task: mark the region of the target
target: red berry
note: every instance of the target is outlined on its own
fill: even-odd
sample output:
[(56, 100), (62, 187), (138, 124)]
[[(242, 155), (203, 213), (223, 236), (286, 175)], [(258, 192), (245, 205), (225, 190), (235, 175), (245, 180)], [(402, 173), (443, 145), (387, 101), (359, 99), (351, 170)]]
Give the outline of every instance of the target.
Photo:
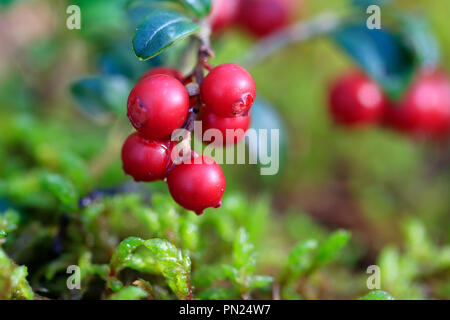
[(184, 208), (194, 211), (199, 215), (207, 208), (215, 208), (221, 205), (226, 186), (225, 177), (221, 168), (213, 159), (203, 156), (195, 160), (200, 163), (195, 163), (194, 160), (190, 164), (184, 163), (174, 166), (169, 173), (167, 180), (170, 192), (175, 201)]
[(126, 174), (132, 176), (135, 181), (143, 181), (147, 182), (161, 180), (166, 177), (168, 168), (170, 164), (170, 141), (151, 141), (144, 138), (138, 133), (133, 133), (128, 137), (123, 146), (122, 151), (122, 155), (123, 169)]
[[(206, 112), (206, 113), (202, 115), (200, 119), (202, 122), (202, 137), (197, 137), (201, 140), (207, 130), (212, 129), (217, 129), (222, 133), (223, 140), (217, 141), (213, 138), (211, 142), (204, 141), (219, 146), (223, 146), (236, 144), (244, 138), (245, 134), (248, 129), (250, 125), (251, 119), (250, 115), (246, 116), (241, 116), (230, 118), (223, 118), (216, 115), (210, 112)], [(232, 136), (234, 136), (234, 139), (230, 141), (227, 141), (227, 132)]]
[(127, 107), (127, 115), (133, 125), (145, 138), (152, 139), (161, 139), (170, 137), (173, 131), (181, 127), (186, 119), (189, 107), (189, 97), (185, 88), (180, 81), (166, 75), (156, 75), (143, 78), (138, 82), (129, 95)]
[(209, 17), (211, 23), (211, 27), (213, 31), (220, 31), (228, 27), (235, 21), (238, 11), (238, 0), (213, 0), (211, 13)]
[(205, 78), (201, 86), (201, 96), (204, 102), (210, 111), (221, 117), (232, 117), (240, 115), (246, 115), (253, 104), (256, 94), (256, 88), (255, 83), (252, 77), (245, 69), (238, 65), (234, 64), (223, 64), (214, 68)]
[(401, 101), (387, 110), (386, 115), (386, 122), (388, 126), (405, 133), (428, 136), (437, 138), (444, 137), (450, 133), (450, 82), (449, 78), (442, 74), (437, 72), (432, 73), (426, 72), (421, 72), (418, 76)]
[(291, 0), (242, 0), (239, 12), (239, 22), (251, 32), (257, 36), (264, 37), (280, 29), (288, 24), (292, 9)]
[(384, 111), (387, 107), (388, 102), (382, 90), (376, 83), (360, 72), (356, 71), (347, 74), (339, 78), (332, 87), (329, 99), (329, 106), (332, 117), (336, 123), (348, 126), (373, 124), (379, 121), (383, 115)]
[(167, 75), (173, 77), (178, 80), (182, 82), (184, 78), (181, 72), (178, 71), (178, 70), (166, 67), (157, 67), (151, 69), (147, 72), (141, 77), (141, 80), (146, 77), (150, 76), (159, 75), (157, 74)]

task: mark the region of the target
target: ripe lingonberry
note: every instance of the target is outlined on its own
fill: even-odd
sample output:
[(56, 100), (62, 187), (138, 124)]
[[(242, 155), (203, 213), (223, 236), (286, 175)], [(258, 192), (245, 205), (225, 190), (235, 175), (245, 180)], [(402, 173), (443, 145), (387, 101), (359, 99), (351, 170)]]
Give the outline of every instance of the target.
[(384, 110), (387, 108), (387, 99), (379, 86), (365, 75), (357, 70), (344, 75), (335, 82), (332, 87), (329, 98), (329, 106), (332, 117), (336, 123), (347, 126), (372, 124), (377, 122), (382, 118)]
[[(244, 138), (245, 134), (249, 127), (251, 120), (250, 115), (246, 116), (241, 116), (230, 118), (223, 118), (218, 116), (211, 112), (205, 112), (200, 118), (201, 122), (202, 120), (202, 137), (198, 137), (201, 141), (203, 136), (204, 139), (204, 134), (207, 130), (212, 129), (217, 129), (221, 132), (223, 139), (217, 142), (214, 136), (211, 142), (212, 144), (218, 146), (224, 146), (236, 144)], [(231, 138), (227, 140), (227, 132)]]
[(245, 69), (238, 65), (234, 64), (223, 64), (214, 68), (205, 78), (201, 86), (201, 96), (208, 109), (221, 117), (232, 117), (242, 115), (246, 115), (253, 104), (256, 94), (256, 88), (255, 83), (252, 77)]
[(166, 177), (168, 168), (170, 164), (170, 141), (155, 141), (147, 140), (140, 135), (139, 133), (135, 132), (128, 137), (123, 146), (122, 151), (122, 157), (123, 169), (125, 173), (133, 177), (135, 181), (142, 181), (147, 182), (161, 180)]
[(241, 24), (254, 34), (261, 37), (268, 35), (284, 27), (289, 21), (289, 17), (291, 10), (291, 0), (242, 0), (240, 6), (238, 19)]
[(142, 76), (141, 79), (145, 78), (145, 77), (157, 75), (159, 74), (166, 75), (173, 77), (178, 80), (182, 82), (184, 78), (182, 73), (179, 71), (175, 69), (166, 67), (157, 67), (151, 69)]
[(193, 158), (192, 163), (184, 163), (174, 166), (171, 170), (168, 175), (167, 181), (170, 193), (176, 202), (183, 207), (194, 212), (199, 215), (207, 208), (215, 208), (221, 205), (226, 186), (225, 177), (221, 168), (213, 159), (204, 156), (195, 160), (200, 163), (195, 163)]
[(238, 0), (213, 0), (211, 13), (209, 17), (211, 25), (212, 30), (216, 32), (224, 29), (230, 26), (235, 20), (237, 16), (238, 10), (239, 5)]
[(181, 82), (170, 76), (160, 74), (146, 77), (140, 80), (132, 90), (129, 96), (127, 106), (127, 115), (133, 125), (145, 138), (152, 139), (161, 139), (170, 137), (173, 131), (181, 127), (186, 119), (189, 107), (189, 97), (185, 88)]
[(450, 81), (448, 77), (438, 72), (421, 72), (400, 102), (390, 108), (386, 112), (386, 124), (394, 129), (405, 133), (417, 135), (423, 135), (438, 138), (445, 137), (450, 131)]

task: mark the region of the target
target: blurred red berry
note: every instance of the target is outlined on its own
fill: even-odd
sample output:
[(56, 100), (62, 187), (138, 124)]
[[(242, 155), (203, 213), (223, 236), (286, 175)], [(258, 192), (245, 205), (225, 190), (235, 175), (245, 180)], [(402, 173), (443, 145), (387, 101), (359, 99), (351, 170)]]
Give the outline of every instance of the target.
[(331, 115), (335, 122), (339, 124), (349, 126), (375, 124), (382, 118), (384, 110), (387, 108), (388, 102), (381, 88), (375, 82), (359, 71), (354, 71), (339, 77), (332, 87), (329, 98), (329, 107)]
[(214, 68), (205, 78), (201, 86), (201, 96), (208, 110), (221, 117), (232, 117), (242, 115), (246, 115), (253, 104), (256, 94), (256, 88), (255, 83), (251, 75), (241, 66), (234, 64), (223, 64)]
[(175, 69), (166, 67), (157, 67), (151, 69), (147, 72), (140, 78), (141, 80), (149, 76), (152, 76), (160, 74), (161, 75), (167, 75), (173, 77), (178, 80), (182, 82), (183, 82), (184, 78), (181, 72)]
[(196, 160), (201, 162), (197, 164), (193, 162), (189, 164), (182, 163), (173, 167), (168, 175), (167, 181), (171, 195), (178, 204), (186, 209), (194, 211), (198, 215), (202, 214), (205, 209), (210, 208), (215, 208), (221, 205), (226, 186), (225, 177), (221, 168), (213, 159), (203, 156)]
[(212, 9), (210, 15), (210, 20), (212, 31), (218, 32), (230, 26), (236, 19), (239, 7), (239, 0), (213, 0), (212, 5)]
[[(201, 141), (203, 136), (204, 139), (204, 134), (207, 130), (212, 129), (216, 129), (220, 131), (222, 135), (223, 139), (220, 141), (215, 141), (214, 137), (212, 141), (204, 141), (208, 143), (212, 143), (217, 146), (224, 146), (236, 144), (242, 140), (245, 136), (245, 134), (248, 129), (250, 125), (251, 119), (250, 115), (246, 116), (241, 116), (230, 118), (223, 118), (216, 115), (210, 112), (207, 112), (201, 116), (200, 119), (202, 121), (202, 137), (198, 137)], [(227, 131), (230, 135), (230, 137), (235, 137), (228, 141), (227, 140)]]
[(129, 96), (127, 106), (127, 115), (133, 125), (145, 138), (152, 139), (160, 139), (170, 137), (173, 131), (181, 127), (184, 123), (186, 119), (189, 107), (189, 96), (184, 86), (179, 81), (172, 77), (165, 75), (155, 75), (146, 77), (140, 80), (132, 90)]
[(122, 151), (122, 157), (123, 169), (126, 174), (132, 176), (135, 181), (142, 181), (147, 182), (161, 180), (166, 177), (168, 168), (170, 164), (170, 154), (169, 149), (170, 141), (151, 141), (144, 138), (138, 133), (133, 133), (128, 137), (123, 146)]
[(438, 138), (447, 136), (450, 131), (450, 81), (448, 77), (441, 73), (437, 72), (421, 72), (412, 85), (405, 94), (401, 101), (387, 110), (386, 115), (386, 124), (394, 129), (408, 134), (428, 136)]
[(238, 20), (240, 24), (247, 28), (251, 32), (257, 36), (264, 37), (282, 28), (288, 24), (292, 8), (292, 0), (241, 0), (240, 4)]

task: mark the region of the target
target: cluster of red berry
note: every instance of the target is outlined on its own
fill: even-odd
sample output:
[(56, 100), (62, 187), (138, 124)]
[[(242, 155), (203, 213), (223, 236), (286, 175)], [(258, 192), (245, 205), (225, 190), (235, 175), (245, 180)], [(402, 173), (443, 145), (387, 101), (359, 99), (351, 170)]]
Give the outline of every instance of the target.
[[(196, 118), (202, 121), (203, 130), (214, 128), (220, 130), (225, 138), (227, 130), (241, 129), (245, 132), (250, 125), (249, 111), (256, 95), (256, 89), (253, 77), (243, 68), (234, 64), (224, 64), (213, 68), (201, 83), (199, 92), (189, 96), (186, 86), (194, 80), (192, 76), (184, 77), (179, 71), (167, 68), (156, 68), (151, 70), (140, 79), (129, 95), (127, 106), (127, 115), (137, 132), (129, 136), (122, 149), (123, 170), (137, 181), (147, 182), (167, 179), (169, 190), (175, 201), (185, 208), (200, 214), (207, 208), (220, 206), (225, 189), (225, 178), (221, 168), (213, 159), (195, 154), (193, 151), (189, 151), (188, 160), (178, 163), (174, 160), (179, 151), (174, 149), (179, 141), (171, 141), (171, 135), (179, 128), (189, 128), (189, 122)], [(235, 143), (244, 137), (238, 135), (233, 142)]]
[(240, 25), (255, 35), (260, 37), (268, 35), (280, 29), (288, 24), (293, 11), (295, 2), (292, 0), (213, 0), (212, 11), (210, 17), (213, 31), (220, 31), (235, 24)]
[(442, 72), (425, 70), (418, 73), (415, 79), (400, 101), (396, 102), (389, 101), (382, 89), (373, 81), (363, 73), (356, 71), (346, 74), (337, 80), (332, 87), (329, 97), (329, 105), (331, 114), (336, 123), (347, 126), (379, 124), (400, 132), (415, 136), (424, 136), (439, 139), (447, 137), (450, 132), (450, 80)]

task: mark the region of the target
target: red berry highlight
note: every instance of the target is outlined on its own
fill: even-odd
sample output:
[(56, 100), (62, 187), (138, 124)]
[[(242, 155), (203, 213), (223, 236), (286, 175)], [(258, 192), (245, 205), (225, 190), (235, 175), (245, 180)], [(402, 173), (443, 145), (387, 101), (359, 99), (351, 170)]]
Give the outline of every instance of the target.
[(221, 168), (213, 159), (203, 156), (196, 160), (201, 162), (197, 164), (193, 161), (189, 164), (182, 163), (173, 167), (169, 173), (167, 180), (170, 193), (176, 202), (181, 206), (187, 209), (196, 212), (199, 216), (206, 208), (215, 208), (221, 205), (226, 186), (225, 177)]
[(132, 176), (135, 181), (142, 181), (147, 182), (165, 179), (170, 163), (170, 154), (169, 149), (170, 141), (151, 141), (144, 138), (138, 133), (133, 133), (128, 137), (123, 146), (122, 151), (122, 157), (123, 169), (126, 174)]
[(253, 104), (256, 94), (256, 88), (255, 83), (252, 77), (245, 69), (238, 65), (234, 64), (223, 64), (214, 68), (205, 78), (201, 86), (201, 96), (204, 102), (210, 111), (221, 117), (233, 117), (247, 114)]
[(173, 131), (181, 127), (184, 123), (186, 119), (189, 107), (189, 97), (187, 92), (181, 82), (172, 77), (165, 75), (153, 75), (141, 79), (132, 90), (129, 96), (127, 106), (127, 115), (134, 127), (147, 139), (161, 139), (170, 137)]
[(292, 7), (290, 0), (242, 0), (240, 6), (238, 19), (241, 25), (242, 25), (255, 35), (261, 37), (266, 36), (282, 28), (288, 24)]
[[(206, 112), (206, 113), (202, 115), (200, 119), (202, 122), (202, 137), (196, 137), (201, 140), (207, 130), (212, 129), (216, 129), (220, 131), (222, 135), (223, 139), (218, 141), (214, 138), (212, 138), (212, 141), (205, 141), (214, 145), (219, 146), (224, 146), (236, 144), (242, 140), (245, 136), (245, 134), (249, 127), (251, 122), (251, 118), (250, 115), (246, 116), (241, 116), (230, 118), (223, 118), (216, 115), (210, 112)], [(232, 139), (227, 139), (227, 134), (234, 138)]]
[(418, 76), (401, 101), (387, 110), (386, 115), (386, 124), (396, 130), (409, 134), (427, 136), (437, 138), (442, 138), (447, 136), (450, 132), (450, 81), (448, 77), (438, 72), (421, 72)]
[(360, 72), (354, 71), (339, 78), (333, 85), (330, 92), (329, 101), (329, 109), (334, 121), (339, 124), (347, 126), (367, 125), (377, 123), (382, 117), (384, 111), (387, 107), (388, 102), (381, 88), (376, 83)]
[(158, 75), (165, 75), (170, 76), (182, 82), (184, 78), (182, 73), (179, 71), (175, 69), (166, 67), (157, 67), (151, 69), (142, 76), (141, 79), (151, 76)]

